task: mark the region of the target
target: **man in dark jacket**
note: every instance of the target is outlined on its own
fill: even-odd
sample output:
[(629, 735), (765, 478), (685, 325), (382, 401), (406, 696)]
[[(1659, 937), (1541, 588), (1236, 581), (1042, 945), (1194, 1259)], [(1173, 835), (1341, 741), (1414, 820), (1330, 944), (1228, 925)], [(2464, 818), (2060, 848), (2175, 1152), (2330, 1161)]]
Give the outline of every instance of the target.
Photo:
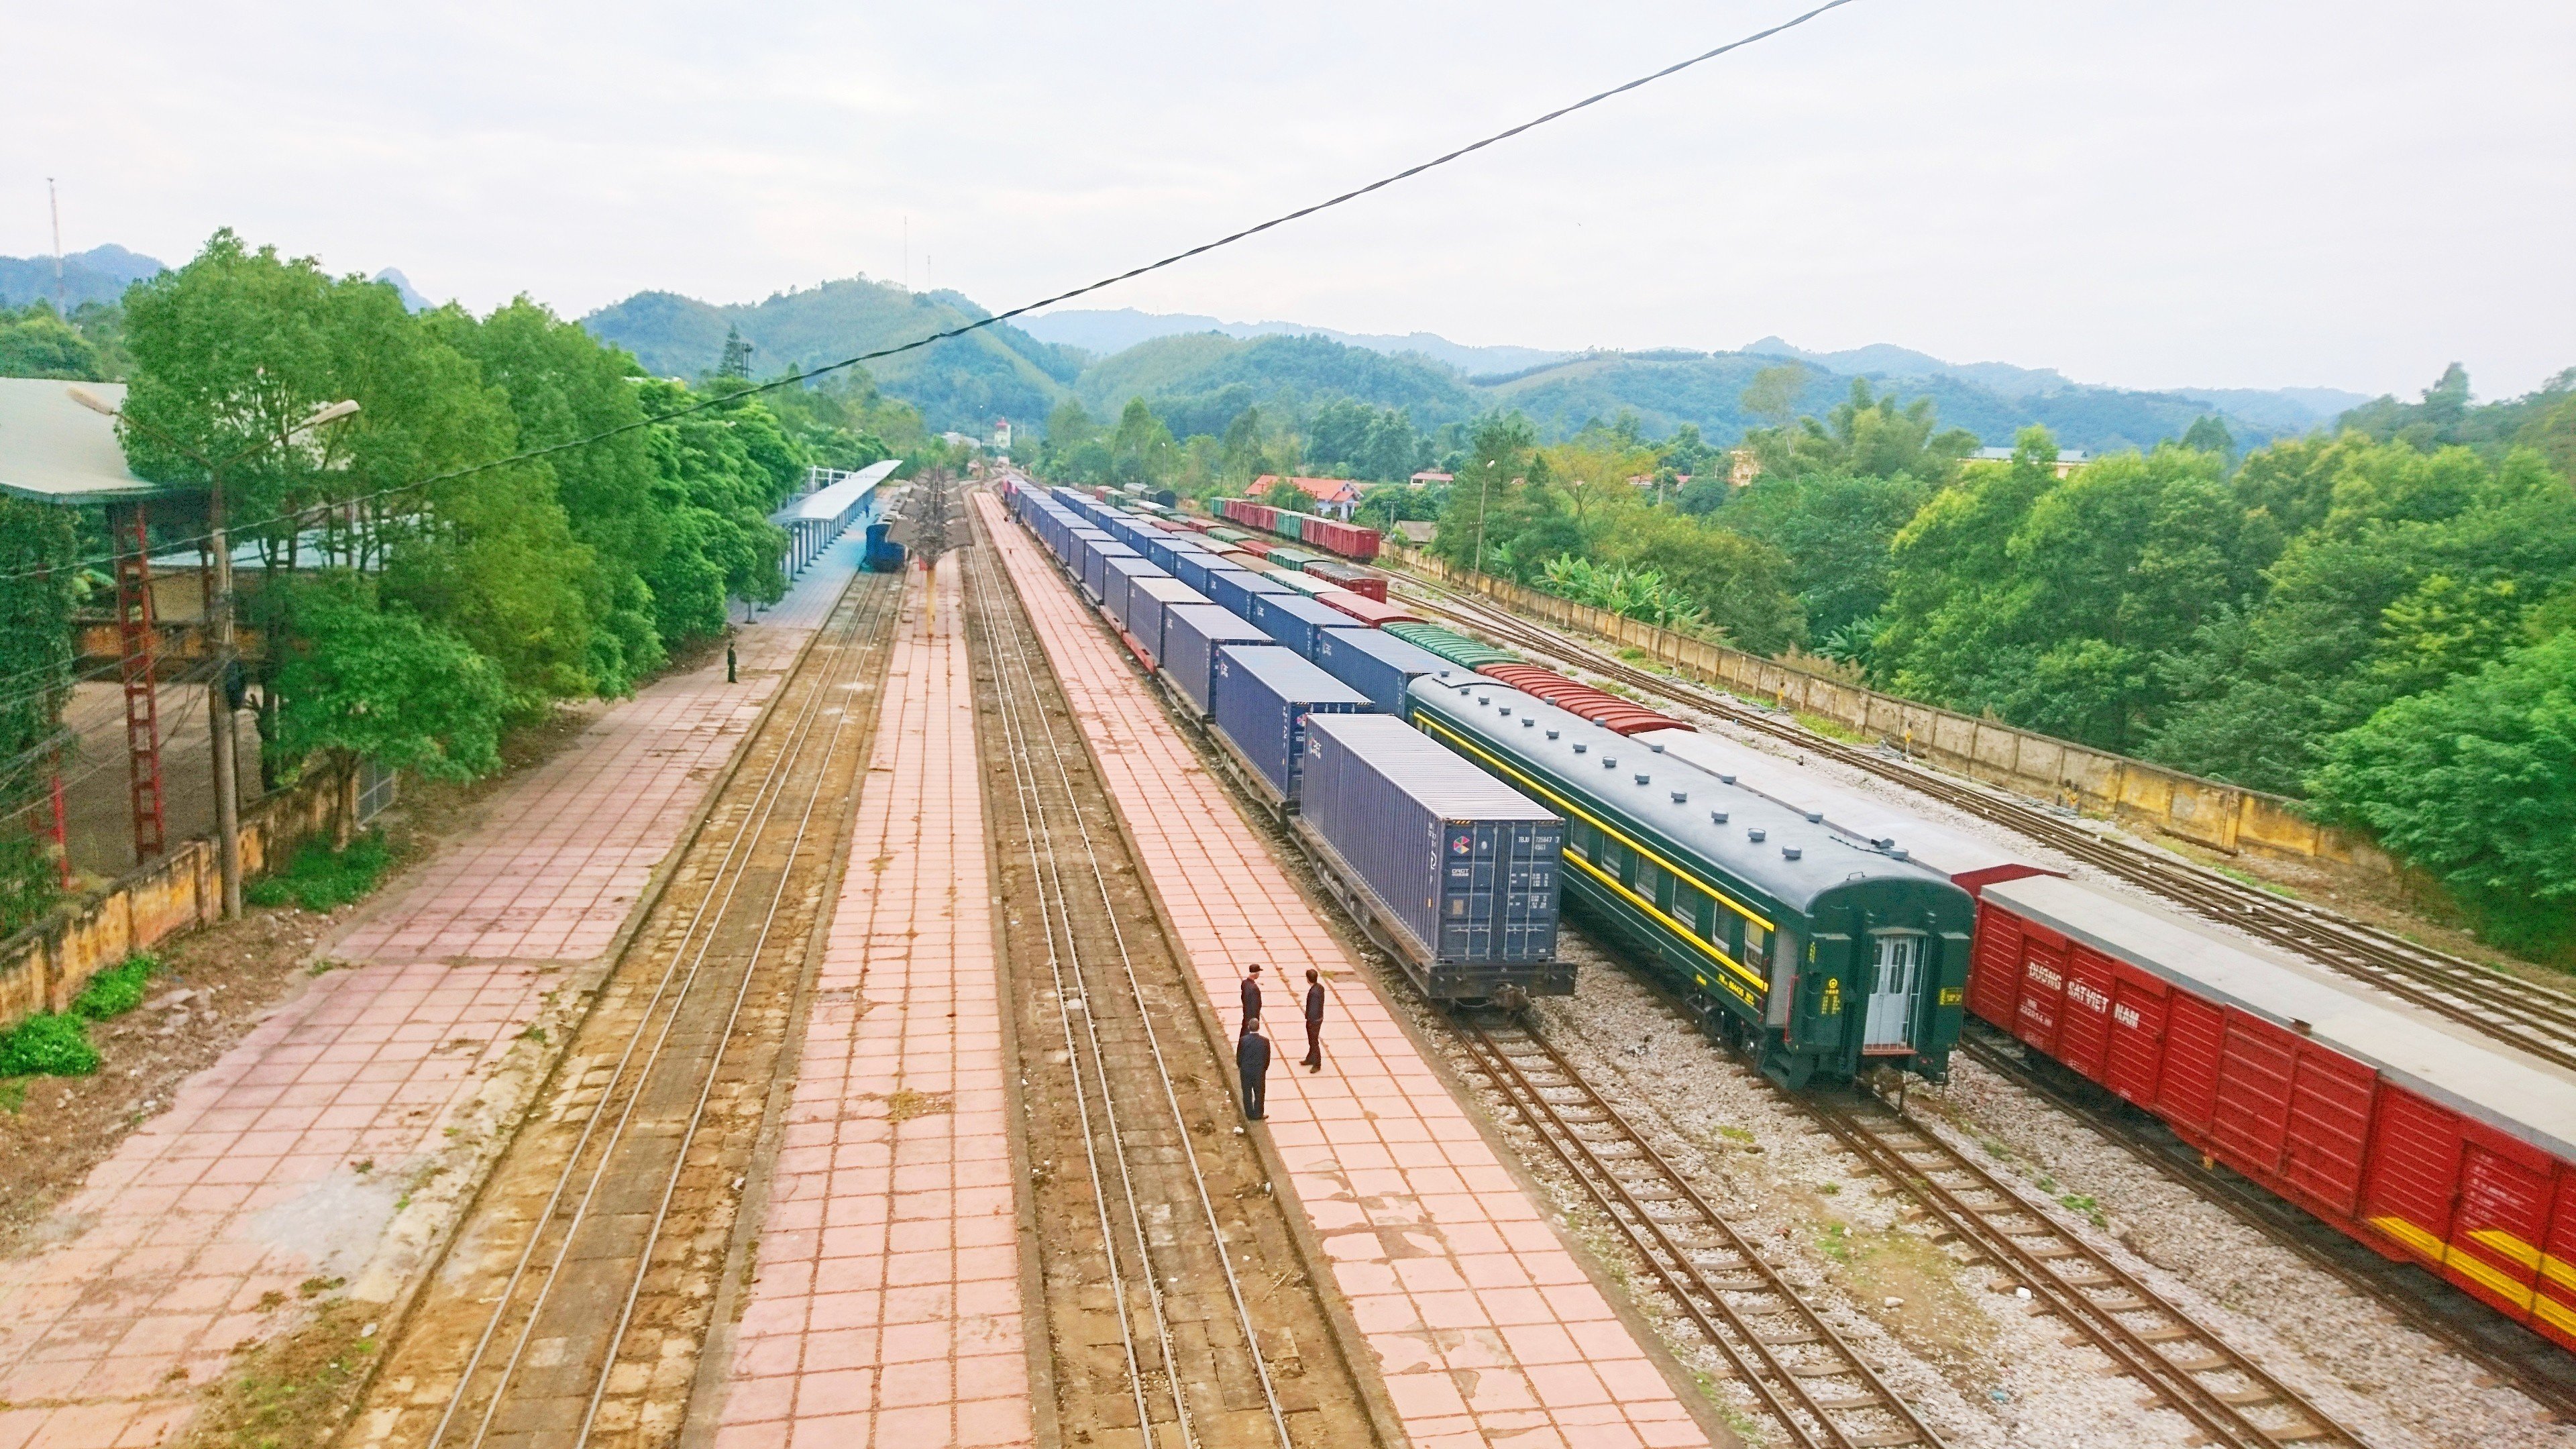
[(1245, 1116), (1249, 1119), (1260, 1120), (1264, 1117), (1266, 1075), (1270, 1060), (1270, 1044), (1262, 1034), (1257, 1019), (1249, 1024), (1238, 1040), (1237, 1061), (1241, 1077)]
[(1261, 1014), (1263, 996), (1259, 978), (1263, 967), (1258, 963), (1253, 963), (1240, 985), (1242, 1017), (1242, 1030), (1248, 1031), (1258, 1022)]
[(1306, 973), (1308, 986), (1304, 1002), (1304, 1018), (1308, 1049), (1302, 1064), (1311, 1072), (1320, 1071), (1322, 1063), (1320, 1048), (1320, 1028), (1324, 1013), (1325, 993), (1320, 983), (1318, 971), (1310, 968)]

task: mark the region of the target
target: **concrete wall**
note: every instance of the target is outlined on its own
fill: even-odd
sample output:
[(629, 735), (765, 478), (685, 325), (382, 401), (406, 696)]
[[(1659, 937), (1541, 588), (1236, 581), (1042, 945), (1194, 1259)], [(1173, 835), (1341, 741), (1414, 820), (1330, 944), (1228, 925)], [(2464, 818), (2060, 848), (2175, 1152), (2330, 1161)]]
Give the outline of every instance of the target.
[[(87, 899), (58, 908), (53, 915), (0, 944), (0, 1030), (38, 1011), (63, 1011), (96, 972), (176, 934), (218, 920), (221, 910), (220, 876), (214, 839), (189, 840)], [(353, 792), (343, 770), (316, 770), (293, 786), (269, 796), (244, 814), (239, 845), (246, 878), (258, 876), (308, 838), (338, 831), (343, 811), (353, 808)]]
[(2322, 859), (2395, 874), (2391, 859), (2365, 839), (2306, 819), (2294, 801), (1887, 695), (1777, 661), (1683, 635), (1488, 576), (1455, 572), (1435, 556), (1388, 541), (1385, 559), (1434, 580), (1485, 594), (1519, 613), (1637, 648), (1686, 674), (1744, 697), (1768, 700), (1872, 738), (1904, 744), (1917, 760), (2034, 798), (2137, 824), (2223, 852)]

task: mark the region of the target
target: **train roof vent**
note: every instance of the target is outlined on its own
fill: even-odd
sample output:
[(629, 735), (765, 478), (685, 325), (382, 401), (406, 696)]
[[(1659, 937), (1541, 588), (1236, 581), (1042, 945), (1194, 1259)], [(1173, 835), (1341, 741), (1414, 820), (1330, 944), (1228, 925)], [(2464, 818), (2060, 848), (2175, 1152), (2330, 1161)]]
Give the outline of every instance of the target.
[(1501, 717), (1511, 717), (1512, 711), (1508, 705), (1500, 709), (1499, 713)]
[(1687, 791), (1671, 791), (1671, 801), (1676, 804), (1682, 804), (1687, 802)]
[(1722, 784), (1732, 785), (1736, 783), (1736, 776), (1731, 773), (1722, 773), (1717, 777)]
[(1488, 696), (1478, 696), (1476, 702), (1481, 706), (1490, 706), (1492, 699)]
[(1727, 811), (1714, 810), (1710, 812), (1710, 817), (1713, 824), (1722, 825), (1727, 824), (1729, 817)]
[(1556, 729), (1550, 729), (1545, 732), (1545, 737), (1550, 740), (1554, 740), (1559, 738), (1561, 732)]
[(1650, 783), (1650, 775), (1646, 773), (1640, 772), (1635, 775), (1635, 782), (1642, 786)]
[(1909, 853), (1906, 849), (1890, 846), (1886, 853), (1893, 859), (1901, 862), (1909, 859)]
[(1793, 861), (1800, 859), (1802, 854), (1800, 848), (1793, 846), (1784, 846), (1781, 853), (1785, 859)]
[(1748, 839), (1758, 844), (1766, 838), (1766, 831), (1758, 826), (1748, 829)]
[[(1574, 752), (1579, 755), (1586, 752), (1588, 746), (1582, 742), (1576, 742), (1573, 746)], [(1550, 732), (1552, 737), (1554, 732)]]
[(1616, 769), (1619, 761), (1614, 757), (1604, 757), (1602, 763), (1606, 769)]
[(1822, 811), (1811, 811), (1805, 812), (1805, 817), (1809, 823), (1821, 823), (1823, 819)]
[(1649, 741), (1648, 747), (1652, 753), (1660, 754), (1665, 752), (1665, 747), (1659, 742), (1655, 742)]
[(1521, 720), (1521, 723), (1524, 728), (1534, 728), (1537, 722), (1534, 717), (1524, 715)]

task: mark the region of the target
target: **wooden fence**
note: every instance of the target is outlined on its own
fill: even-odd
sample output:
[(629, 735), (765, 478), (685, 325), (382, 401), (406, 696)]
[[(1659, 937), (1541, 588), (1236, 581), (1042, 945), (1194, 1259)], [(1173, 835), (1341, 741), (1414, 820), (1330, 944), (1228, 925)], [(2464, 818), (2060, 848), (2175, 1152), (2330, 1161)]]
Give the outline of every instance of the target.
[[(212, 835), (179, 844), (161, 858), (144, 863), (95, 895), (60, 907), (50, 916), (0, 943), (0, 1030), (40, 1011), (63, 1011), (97, 971), (183, 931), (214, 923), (221, 915), (220, 875), (215, 841)], [(354, 826), (357, 797), (349, 771), (324, 767), (246, 810), (239, 837), (245, 878), (260, 874), (273, 862), (283, 862), (299, 843), (325, 833), (342, 836), (344, 819)]]
[(1483, 593), (1517, 612), (1636, 648), (1689, 676), (1749, 698), (1767, 700), (1875, 739), (1903, 744), (1917, 760), (2034, 798), (2134, 823), (2223, 852), (2322, 859), (2394, 874), (2389, 856), (2362, 838), (2308, 819), (2295, 801), (1876, 692), (1835, 678), (1675, 632), (1488, 576), (1457, 571), (1427, 552), (1388, 543), (1384, 559), (1448, 585)]

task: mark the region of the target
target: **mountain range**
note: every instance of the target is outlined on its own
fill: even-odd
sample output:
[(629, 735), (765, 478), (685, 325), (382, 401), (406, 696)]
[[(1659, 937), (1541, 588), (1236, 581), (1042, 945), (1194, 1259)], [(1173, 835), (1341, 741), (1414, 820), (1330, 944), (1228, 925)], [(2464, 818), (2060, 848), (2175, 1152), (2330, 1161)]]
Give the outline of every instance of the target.
[[(64, 312), (90, 302), (114, 303), (133, 282), (156, 276), (166, 268), (160, 262), (112, 244), (62, 256), (59, 297)], [(0, 256), (0, 307), (12, 308), (58, 300), (56, 259), (50, 256), (20, 258)]]

